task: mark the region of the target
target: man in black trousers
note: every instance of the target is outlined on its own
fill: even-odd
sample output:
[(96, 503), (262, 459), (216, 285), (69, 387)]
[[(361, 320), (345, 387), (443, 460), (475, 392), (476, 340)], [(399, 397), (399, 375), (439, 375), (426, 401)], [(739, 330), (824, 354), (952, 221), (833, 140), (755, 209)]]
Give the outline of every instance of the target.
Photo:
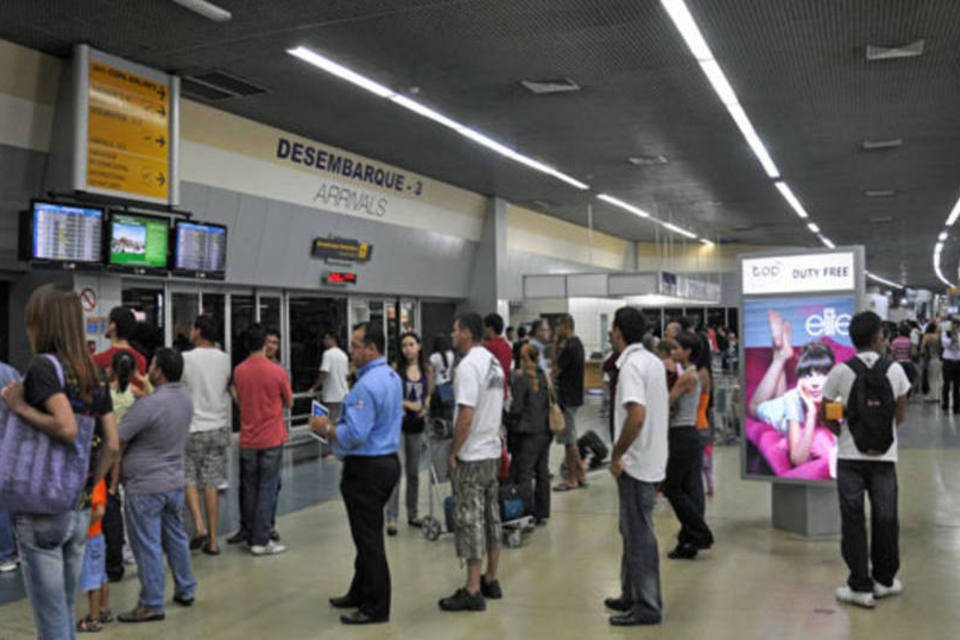
[(357, 550), (354, 577), (347, 595), (329, 599), (333, 607), (356, 609), (352, 614), (341, 616), (343, 624), (364, 624), (385, 622), (389, 620), (391, 591), (390, 576), (384, 541), (384, 508), (400, 476), (400, 465), (397, 451), (403, 416), (403, 387), (400, 378), (387, 364), (384, 354), (385, 341), (382, 329), (378, 324), (363, 323), (354, 328), (351, 341), (351, 359), (357, 370), (358, 380), (344, 400), (339, 423), (333, 426), (326, 416), (311, 418), (311, 428), (330, 442), (337, 457), (343, 460), (341, 491), (347, 511), (352, 536)]

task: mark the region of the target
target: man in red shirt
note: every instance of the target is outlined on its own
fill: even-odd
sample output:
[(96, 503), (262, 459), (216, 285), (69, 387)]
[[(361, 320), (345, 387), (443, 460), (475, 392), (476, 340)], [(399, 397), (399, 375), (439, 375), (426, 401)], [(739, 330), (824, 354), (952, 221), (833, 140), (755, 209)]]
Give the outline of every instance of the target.
[(146, 387), (141, 378), (146, 376), (147, 366), (146, 358), (130, 345), (129, 340), (136, 327), (136, 320), (132, 311), (123, 307), (115, 307), (110, 311), (108, 324), (105, 336), (112, 342), (110, 348), (93, 356), (95, 363), (105, 371), (109, 371), (113, 356), (120, 351), (126, 351), (132, 354), (135, 361), (137, 374), (132, 381), (134, 388), (135, 395), (140, 396)]
[(504, 320), (499, 314), (491, 313), (484, 318), (483, 336), (484, 340), (483, 346), (493, 354), (502, 365), (504, 372), (504, 398), (508, 396), (510, 387), (513, 356), (513, 351), (509, 342), (501, 335), (504, 327)]
[(245, 347), (250, 355), (234, 369), (233, 377), (235, 397), (239, 405), (241, 428), (239, 437), (244, 520), (250, 528), (248, 542), (251, 553), (258, 556), (282, 553), (286, 548), (270, 539), (271, 524), (277, 501), (279, 476), (282, 464), (283, 446), (288, 437), (282, 409), (292, 407), (292, 391), (289, 378), (283, 367), (269, 360), (265, 354), (266, 332), (260, 324), (253, 324), (247, 329), (244, 338)]

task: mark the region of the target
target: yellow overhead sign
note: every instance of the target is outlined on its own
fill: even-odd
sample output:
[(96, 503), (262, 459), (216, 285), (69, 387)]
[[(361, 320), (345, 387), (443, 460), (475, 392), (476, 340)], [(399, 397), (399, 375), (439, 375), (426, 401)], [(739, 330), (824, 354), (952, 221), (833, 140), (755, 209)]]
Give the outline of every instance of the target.
[(167, 201), (170, 195), (170, 84), (119, 68), (92, 58), (89, 63), (86, 181), (87, 189), (113, 192), (118, 195)]

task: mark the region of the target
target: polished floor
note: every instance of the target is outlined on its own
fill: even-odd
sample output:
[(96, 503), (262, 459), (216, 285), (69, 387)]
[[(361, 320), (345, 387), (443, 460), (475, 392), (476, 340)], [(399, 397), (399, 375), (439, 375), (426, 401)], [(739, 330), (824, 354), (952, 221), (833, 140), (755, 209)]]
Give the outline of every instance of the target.
[[(609, 628), (601, 599), (617, 592), (620, 542), (617, 531), (615, 488), (605, 472), (594, 473), (590, 489), (554, 496), (551, 522), (525, 539), (524, 547), (503, 552), (502, 581), (506, 596), (478, 614), (451, 614), (438, 611), (435, 601), (458, 587), (463, 575), (448, 535), (433, 543), (407, 528), (388, 542), (394, 589), (392, 620), (388, 625), (343, 629), (326, 598), (344, 592), (351, 574), (353, 552), (342, 504), (336, 499), (284, 515), (278, 524), (291, 550), (278, 557), (255, 558), (233, 547), (217, 558), (196, 555), (194, 567), (200, 584), (196, 606), (187, 610), (170, 605), (166, 622), (137, 626), (108, 625), (101, 638), (155, 638), (164, 633), (177, 638), (417, 638), (613, 638), (794, 639), (886, 638), (953, 639), (960, 637), (960, 419), (942, 415), (934, 406), (914, 404), (902, 433), (904, 446), (899, 467), (903, 596), (881, 602), (874, 612), (837, 605), (832, 591), (846, 579), (836, 537), (808, 539), (771, 528), (769, 485), (739, 480), (738, 448), (717, 448), (718, 493), (707, 508), (718, 544), (695, 562), (663, 560), (661, 566), (665, 619), (660, 628)], [(22, 600), (0, 607), (0, 640), (34, 638), (27, 604)], [(662, 556), (669, 548), (677, 528), (668, 504), (657, 506), (656, 524)], [(138, 588), (134, 572), (112, 591), (115, 611), (134, 605)], [(324, 469), (315, 477), (327, 479), (332, 471)], [(16, 573), (0, 580), (18, 580)]]

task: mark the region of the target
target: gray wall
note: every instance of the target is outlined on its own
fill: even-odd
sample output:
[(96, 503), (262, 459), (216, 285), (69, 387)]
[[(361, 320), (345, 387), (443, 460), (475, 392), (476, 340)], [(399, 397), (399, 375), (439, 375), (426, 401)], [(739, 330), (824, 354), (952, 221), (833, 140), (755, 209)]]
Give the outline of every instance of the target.
[[(246, 285), (321, 290), (322, 271), (339, 268), (358, 271), (358, 285), (349, 291), (445, 298), (464, 298), (468, 290), (476, 249), (474, 242), (433, 232), (407, 228), (190, 183), (181, 183), (181, 208), (193, 212), (198, 220), (222, 223), (228, 226), (228, 282)], [(332, 267), (310, 256), (311, 243), (314, 237), (334, 235), (359, 239), (373, 244), (372, 260), (368, 263), (349, 267)]]

